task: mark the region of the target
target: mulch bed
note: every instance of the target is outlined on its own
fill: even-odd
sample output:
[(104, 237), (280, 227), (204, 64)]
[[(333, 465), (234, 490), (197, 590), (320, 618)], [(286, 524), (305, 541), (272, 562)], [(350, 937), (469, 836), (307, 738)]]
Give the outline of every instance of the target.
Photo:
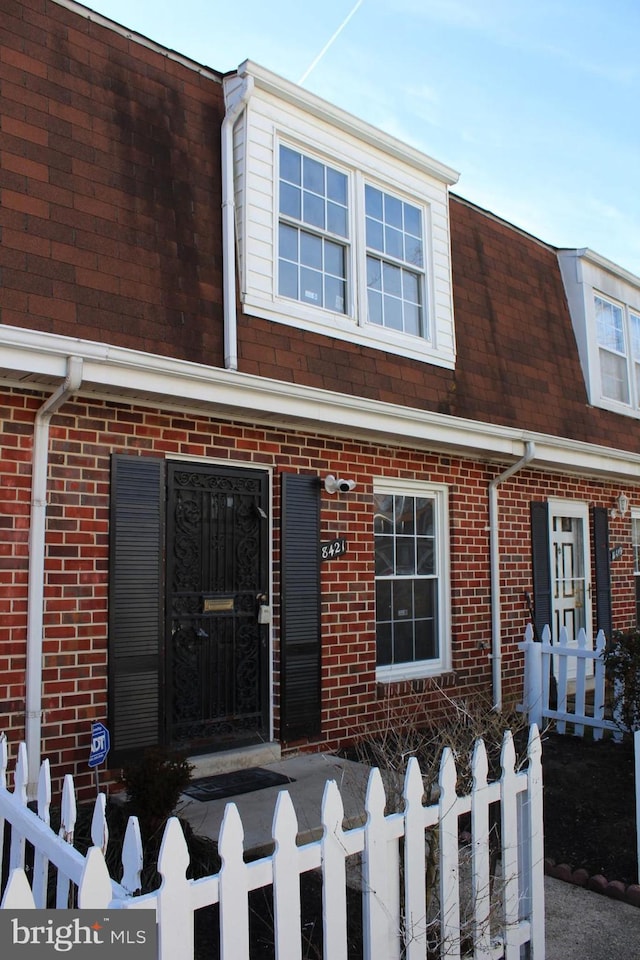
[[(634, 753), (631, 737), (618, 744), (609, 739), (600, 741), (553, 733), (543, 737), (543, 751), (545, 856), (549, 866), (565, 865), (573, 876), (580, 871), (574, 882), (597, 877), (616, 882), (619, 889), (638, 882), (636, 832)], [(589, 885), (596, 889), (603, 887), (601, 882)]]

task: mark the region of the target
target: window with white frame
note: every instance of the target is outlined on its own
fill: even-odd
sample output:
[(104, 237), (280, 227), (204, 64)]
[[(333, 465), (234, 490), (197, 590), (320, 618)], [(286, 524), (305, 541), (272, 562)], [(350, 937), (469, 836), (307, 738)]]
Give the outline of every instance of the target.
[(368, 321), (415, 336), (427, 336), (423, 307), (425, 282), (422, 216), (420, 208), (366, 183), (365, 198), (367, 264)]
[(225, 78), (225, 98), (233, 105), (241, 76), (253, 79), (250, 101), (233, 126), (233, 180), (239, 287), (244, 313), (318, 334), (453, 369), (456, 356), (451, 265), (448, 187), (458, 179), (454, 170), (248, 61), (238, 75)]
[(346, 310), (347, 255), (349, 234), (348, 179), (345, 174), (334, 168), (281, 143), (279, 150), (279, 276), (278, 290), (280, 295), (343, 314)]
[(594, 295), (597, 337), (599, 353), (602, 397), (638, 408), (640, 404), (640, 314), (627, 306), (616, 303), (599, 295)]
[(446, 487), (394, 484), (377, 482), (374, 495), (374, 514), (376, 607), (377, 672), (379, 679), (409, 678), (441, 672), (449, 666), (447, 576), (447, 504)]

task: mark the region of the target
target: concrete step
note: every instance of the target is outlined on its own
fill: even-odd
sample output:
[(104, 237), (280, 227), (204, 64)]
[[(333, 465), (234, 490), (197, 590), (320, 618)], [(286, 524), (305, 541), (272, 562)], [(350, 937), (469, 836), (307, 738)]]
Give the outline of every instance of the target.
[(280, 761), (281, 757), (280, 743), (270, 742), (252, 745), (236, 749), (209, 754), (189, 757), (189, 762), (195, 766), (192, 775), (193, 779), (227, 773), (253, 767), (260, 767)]

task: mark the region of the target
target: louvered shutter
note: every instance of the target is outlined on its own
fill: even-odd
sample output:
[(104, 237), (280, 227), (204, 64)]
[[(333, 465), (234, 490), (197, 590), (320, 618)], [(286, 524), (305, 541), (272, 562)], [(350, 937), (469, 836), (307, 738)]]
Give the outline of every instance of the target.
[(113, 455), (111, 476), (109, 629), (109, 721), (113, 752), (110, 758), (120, 763), (144, 749), (160, 743), (160, 691), (163, 619), (164, 461), (145, 457)]
[(280, 678), (281, 738), (286, 741), (319, 734), (321, 726), (321, 647), (320, 624), (320, 492), (317, 477), (283, 473), (282, 484), (281, 580), (281, 669)]
[(547, 625), (551, 628), (552, 611), (551, 606), (551, 580), (549, 534), (549, 513), (548, 502), (534, 502), (530, 503), (533, 583), (534, 625), (538, 639), (541, 639), (543, 628)]
[(610, 564), (608, 518), (607, 509), (603, 507), (593, 507), (592, 511), (595, 572), (596, 620), (596, 629), (604, 631), (607, 640), (611, 640), (612, 622)]

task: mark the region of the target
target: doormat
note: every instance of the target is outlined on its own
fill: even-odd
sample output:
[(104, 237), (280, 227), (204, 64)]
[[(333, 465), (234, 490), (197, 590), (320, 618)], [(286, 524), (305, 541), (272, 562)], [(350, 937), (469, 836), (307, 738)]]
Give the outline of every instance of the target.
[(294, 782), (294, 779), (263, 768), (252, 768), (201, 778), (193, 781), (182, 793), (203, 802), (248, 793), (275, 786), (282, 786)]

